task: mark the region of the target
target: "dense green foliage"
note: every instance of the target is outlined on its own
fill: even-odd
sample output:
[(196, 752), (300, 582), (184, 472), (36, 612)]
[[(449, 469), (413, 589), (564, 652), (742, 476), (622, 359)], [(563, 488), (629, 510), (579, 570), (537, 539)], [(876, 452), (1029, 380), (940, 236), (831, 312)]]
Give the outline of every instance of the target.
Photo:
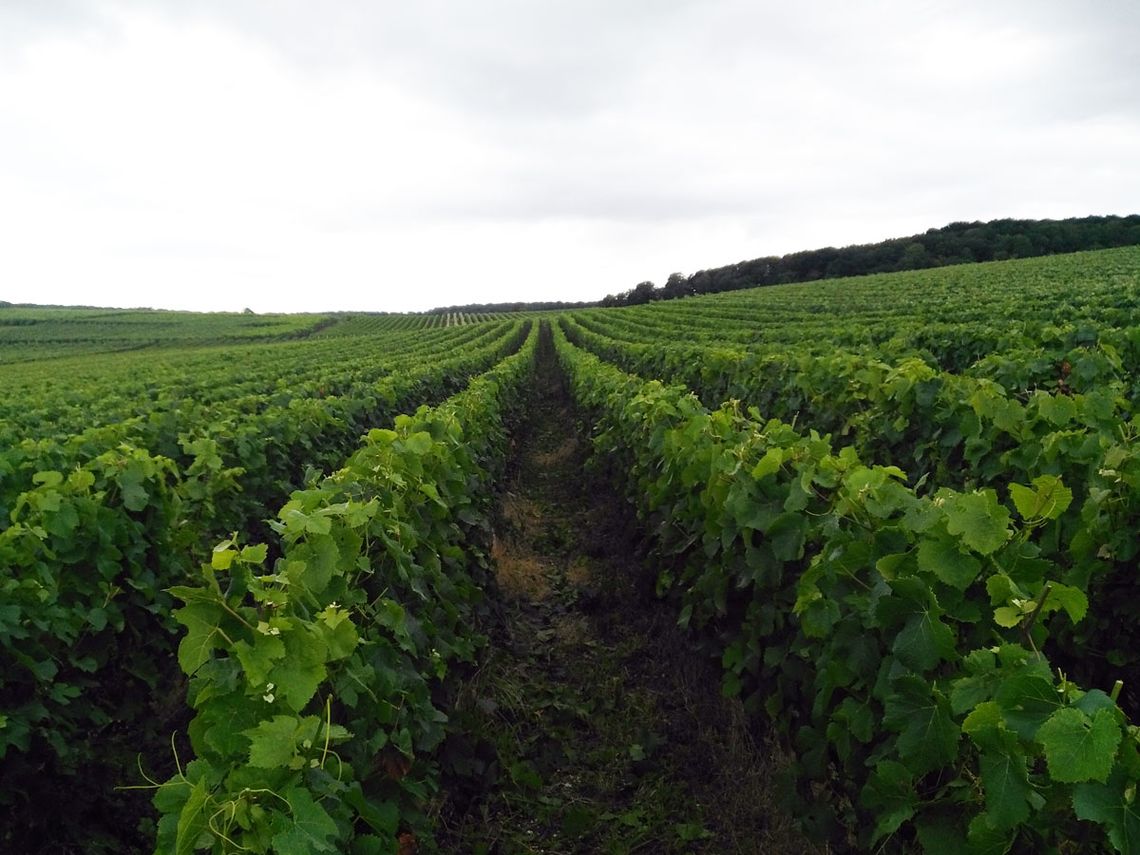
[[(598, 419), (597, 445), (652, 530), (665, 565), (660, 588), (678, 598), (682, 621), (705, 631), (724, 659), (727, 687), (783, 731), (799, 757), (804, 818), (836, 843), (917, 842), (930, 851), (1040, 851), (1070, 840), (1132, 852), (1140, 845), (1136, 791), (1137, 637), (1136, 520), (1140, 517), (1135, 306), (1140, 290), (1138, 252), (1132, 249), (799, 288), (767, 289), (710, 300), (577, 315), (560, 320), (560, 349), (579, 397)], [(566, 337), (629, 370), (685, 385), (670, 387), (629, 375), (572, 346)], [(929, 336), (930, 318), (940, 318), (937, 337)]]
[[(819, 832), (838, 836), (866, 849), (893, 837), (918, 840), (930, 851), (1003, 851), (1015, 841), (1036, 851), (1068, 839), (1096, 841), (1096, 831), (1077, 822), (1090, 819), (1120, 851), (1133, 851), (1140, 814), (1132, 803), (1140, 771), (1140, 740), (1116, 702), (1118, 691), (1084, 690), (1055, 671), (1043, 653), (1055, 624), (1080, 623), (1090, 605), (1080, 571), (1067, 567), (1060, 540), (1073, 495), (1060, 478), (1044, 474), (1001, 495), (989, 488), (960, 491), (944, 487), (923, 498), (906, 486), (899, 468), (865, 465), (851, 448), (836, 449), (816, 433), (801, 433), (783, 422), (741, 415), (733, 403), (711, 412), (686, 390), (626, 375), (556, 337), (576, 394), (598, 419), (597, 451), (617, 464), (617, 476), (656, 536), (659, 554), (673, 558), (658, 587), (678, 595), (682, 622), (707, 629), (721, 644), (728, 692), (743, 692), (752, 711), (764, 711), (794, 745), (804, 786), (802, 810)], [(1073, 535), (1086, 549), (1109, 535), (1083, 513), (1086, 528)], [(822, 802), (809, 797), (809, 783), (825, 784), (836, 797)]]
[[(1103, 604), (1071, 637), (1081, 654), (1060, 657), (1065, 670), (1089, 682), (1109, 680), (1122, 666), (1130, 688), (1124, 693), (1131, 713), (1140, 713), (1140, 626), (1128, 616), (1140, 584), (1130, 570), (1137, 551), (1130, 538), (1140, 495), (1118, 483), (1120, 462), (1133, 459), (1136, 404), (1140, 397), (1140, 329), (1131, 324), (1139, 289), (1140, 250), (1125, 250), (864, 280), (844, 293), (848, 300), (826, 321), (785, 311), (796, 304), (796, 289), (767, 289), (751, 294), (753, 314), (719, 315), (716, 327), (698, 333), (702, 312), (662, 306), (621, 313), (584, 313), (565, 327), (574, 341), (636, 373), (686, 384), (711, 408), (733, 398), (763, 414), (832, 435), (867, 460), (901, 467), (920, 494), (940, 487), (1005, 489), (1013, 482), (1029, 483), (1041, 475), (1061, 477), (1076, 498), (1064, 521), (1064, 541), (1079, 549), (1086, 539), (1071, 533), (1086, 518), (1100, 525), (1097, 556), (1071, 554), (1064, 560)], [(946, 318), (942, 347), (924, 337), (923, 319), (933, 304)], [(858, 340), (847, 331), (882, 329), (892, 337)], [(825, 343), (849, 335), (844, 349), (828, 350)], [(719, 301), (744, 309), (746, 294)], [(662, 347), (662, 338), (691, 343)], [(984, 315), (992, 334), (979, 324)], [(807, 343), (794, 344), (798, 332)]]
[[(371, 338), (341, 370), (342, 386), (329, 387), (329, 350), (313, 362), (308, 344), (270, 345), (270, 361), (249, 382), (261, 389), (186, 396), (176, 360), (143, 375), (142, 388), (153, 393), (151, 410), (123, 419), (131, 399), (100, 398), (100, 383), (64, 392), (77, 413), (89, 412), (96, 426), (72, 435), (65, 433), (68, 409), (57, 403), (44, 410), (26, 406), (38, 398), (26, 391), (24, 412), (11, 411), (13, 435), (30, 434), (0, 448), (0, 507), (5, 511), (0, 543), (0, 807), (8, 846), (26, 849), (32, 840), (86, 840), (90, 852), (100, 845), (98, 828), (105, 823), (112, 838), (127, 820), (106, 810), (108, 787), (136, 780), (135, 755), (140, 748), (169, 755), (168, 738), (182, 711), (168, 696), (178, 681), (172, 654), (177, 629), (167, 588), (185, 582), (201, 554), (229, 532), (268, 533), (263, 524), (291, 491), (326, 469), (336, 468), (364, 432), (421, 403), (439, 401), (519, 347), (528, 327), (521, 322), (449, 330), (441, 337)], [(212, 381), (219, 387), (243, 383), (249, 360), (214, 356)], [(132, 372), (117, 354), (103, 357), (107, 389)], [(73, 790), (71, 822), (60, 822), (51, 797), (62, 789)], [(56, 436), (46, 432), (55, 413), (64, 430)], [(106, 405), (107, 425), (96, 414)], [(55, 392), (45, 387), (41, 401)]]
[(441, 406), (396, 418), (393, 430), (374, 429), (341, 469), (311, 488), (295, 492), (273, 525), (281, 540), (280, 557), (267, 569), (265, 545), (240, 547), (229, 539), (216, 546), (196, 585), (172, 589), (185, 604), (173, 613), (187, 631), (179, 647), (179, 665), (191, 677), (190, 698), (197, 713), (190, 729), (195, 758), (160, 788), (154, 800), (161, 812), (159, 850), (180, 853), (198, 849), (281, 853), (394, 852), (400, 835), (430, 836), (421, 811), (439, 781), (432, 753), (441, 742), (447, 717), (433, 699), (454, 661), (470, 661), (480, 638), (472, 629), (472, 610), (481, 597), (489, 538), (490, 487), (506, 453), (505, 419), (520, 397), (533, 366), (535, 331), (523, 349)]
[[(1140, 623), (1137, 619), (1140, 500), (1140, 248), (1126, 248), (759, 289), (617, 309), (574, 309), (540, 320), (459, 309), (427, 315), (221, 316), (0, 307), (0, 617), (0, 846), (20, 852), (41, 844), (117, 852), (156, 838), (161, 852), (389, 852), (432, 841), (427, 807), (437, 792), (458, 677), (481, 649), (493, 485), (511, 451), (507, 433), (532, 372), (539, 323), (547, 325), (596, 452), (643, 521), (656, 563), (659, 593), (724, 667), (724, 689), (776, 732), (794, 758), (793, 807), (805, 827), (837, 850), (1140, 852)], [(135, 798), (108, 795), (114, 784), (142, 785)], [(139, 752), (150, 784), (132, 767)], [(161, 819), (144, 816), (151, 797)]]

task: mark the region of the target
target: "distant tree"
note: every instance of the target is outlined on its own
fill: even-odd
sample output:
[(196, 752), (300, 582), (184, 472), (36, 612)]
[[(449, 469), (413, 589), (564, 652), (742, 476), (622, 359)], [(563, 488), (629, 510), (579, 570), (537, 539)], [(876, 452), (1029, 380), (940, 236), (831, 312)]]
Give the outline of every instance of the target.
[(689, 279), (679, 272), (675, 272), (670, 274), (665, 284), (661, 290), (661, 299), (671, 299), (687, 295), (692, 293), (689, 282)]
[(647, 303), (655, 298), (655, 284), (651, 281), (646, 280), (640, 283), (629, 293), (626, 302), (629, 305), (637, 305)]
[(919, 242), (912, 242), (907, 244), (902, 253), (897, 264), (897, 270), (912, 270), (926, 268), (931, 266), (930, 259), (925, 246)]

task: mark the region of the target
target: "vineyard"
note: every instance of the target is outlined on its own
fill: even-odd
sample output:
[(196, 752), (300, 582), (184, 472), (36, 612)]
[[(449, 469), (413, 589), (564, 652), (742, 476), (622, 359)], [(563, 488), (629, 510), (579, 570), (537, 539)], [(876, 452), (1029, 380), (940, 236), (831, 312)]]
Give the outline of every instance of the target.
[[(655, 851), (1140, 852), (1140, 575), (1140, 249), (1129, 248), (752, 289), (630, 307), (535, 313), (261, 315), (0, 307), (0, 731), (0, 845), (5, 851), (333, 853)], [(687, 726), (669, 673), (688, 655), (714, 665), (711, 693), (773, 757), (766, 833), (772, 835), (717, 819), (706, 778), (749, 776), (738, 753), (679, 779)], [(682, 642), (666, 661), (667, 634), (646, 636), (624, 660), (614, 650), (631, 640), (613, 628), (661, 610)], [(587, 536), (625, 514), (637, 538), (590, 545)], [(644, 578), (615, 593), (618, 574)], [(609, 597), (635, 597), (616, 613)]]

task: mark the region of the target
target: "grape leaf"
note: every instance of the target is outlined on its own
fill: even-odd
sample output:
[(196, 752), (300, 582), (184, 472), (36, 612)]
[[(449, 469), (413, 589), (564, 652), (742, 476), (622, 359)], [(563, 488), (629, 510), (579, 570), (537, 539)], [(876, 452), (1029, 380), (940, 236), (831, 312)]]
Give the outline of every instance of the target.
[(285, 655), (285, 644), (276, 636), (255, 632), (253, 636), (254, 640), (252, 644), (241, 639), (233, 645), (234, 650), (247, 676), (249, 683), (254, 687), (260, 687), (268, 682), (268, 675), (275, 662)]
[(242, 732), (256, 725), (259, 719), (256, 708), (250, 698), (240, 694), (234, 694), (226, 696), (211, 698), (209, 702), (200, 709), (192, 729), (201, 728), (202, 738), (206, 746), (224, 756), (240, 754), (247, 750), (248, 741)]
[(886, 699), (883, 722), (886, 727), (899, 733), (896, 745), (899, 755), (916, 774), (923, 774), (951, 762), (957, 755), (959, 728), (953, 721), (948, 701), (939, 691), (917, 676), (908, 675), (897, 678), (891, 685), (895, 692)]
[(894, 652), (905, 664), (918, 670), (928, 670), (936, 665), (940, 659), (950, 658), (954, 651), (954, 634), (950, 627), (941, 621), (933, 610), (936, 607), (931, 606), (913, 613), (904, 626), (898, 633), (892, 648)]
[(312, 742), (316, 737), (320, 724), (320, 719), (314, 715), (301, 718), (285, 715), (275, 715), (271, 720), (261, 722), (255, 727), (242, 732), (250, 740), (249, 761), (251, 766), (268, 769), (289, 767), (298, 751), (298, 746), (305, 740)]
[(1043, 475), (1033, 479), (1033, 489), (1017, 483), (1009, 485), (1010, 495), (1018, 512), (1024, 520), (1042, 519), (1053, 520), (1061, 516), (1070, 505), (1073, 499), (1073, 491), (1065, 486), (1059, 477), (1052, 475)]
[(1117, 852), (1129, 855), (1140, 852), (1140, 801), (1129, 797), (1129, 786), (1134, 786), (1124, 775), (1117, 771), (1107, 783), (1080, 783), (1073, 788), (1072, 804), (1076, 816), (1083, 820), (1099, 823), (1107, 829), (1109, 839)]
[(326, 589), (335, 571), (339, 557), (339, 550), (333, 537), (328, 534), (310, 536), (304, 543), (295, 547), (290, 553), (290, 559), (287, 564), (287, 572), (290, 582), (296, 586), (304, 585), (312, 594), (319, 594)]
[(936, 576), (939, 580), (960, 590), (966, 589), (981, 571), (981, 562), (974, 557), (960, 551), (955, 541), (946, 538), (924, 539), (919, 546), (917, 557), (919, 568)]
[(913, 817), (918, 800), (911, 773), (904, 765), (895, 761), (883, 761), (877, 764), (862, 792), (861, 800), (865, 806), (874, 810), (877, 820), (873, 839), (876, 841), (893, 833), (906, 821)]
[(1012, 842), (1009, 833), (997, 829), (992, 826), (986, 813), (982, 813), (974, 817), (969, 823), (967, 833), (968, 851), (970, 855), (1006, 855), (1010, 850)]
[(1095, 780), (1105, 782), (1110, 774), (1121, 738), (1121, 730), (1111, 709), (1101, 709), (1091, 718), (1077, 708), (1067, 707), (1058, 710), (1038, 729), (1036, 738), (1044, 748), (1050, 775), (1054, 780), (1065, 783), (1078, 783)]
[(192, 674), (210, 658), (210, 650), (220, 646), (218, 631), (223, 615), (221, 607), (214, 603), (198, 601), (171, 611), (177, 621), (187, 627), (187, 635), (179, 642), (178, 657), (179, 664), (184, 673)]
[(285, 796), (289, 803), (293, 826), (273, 836), (274, 851), (280, 855), (310, 855), (314, 853), (338, 851), (337, 847), (330, 842), (330, 838), (335, 838), (338, 834), (337, 825), (330, 815), (314, 800), (308, 790), (301, 787), (295, 787), (286, 792)]
[(297, 628), (284, 631), (281, 637), (284, 642), (286, 653), (285, 657), (276, 663), (269, 675), (269, 681), (276, 684), (278, 694), (293, 711), (300, 711), (316, 692), (319, 685), (326, 675), (325, 663), (328, 651), (325, 643), (316, 633)]
[(408, 435), (404, 441), (404, 447), (413, 454), (421, 456), (427, 453), (431, 450), (433, 443), (431, 435), (425, 431), (421, 431)]
[(761, 480), (768, 476), (777, 472), (780, 468), (783, 462), (784, 455), (783, 450), (777, 447), (772, 447), (767, 450), (765, 454), (752, 470), (751, 474), (754, 479)]
[(206, 782), (203, 778), (195, 783), (178, 817), (175, 850), (176, 855), (186, 855), (196, 850), (199, 838), (208, 828), (208, 818), (206, 811), (209, 800), (209, 793)]
[(999, 503), (993, 490), (986, 489), (972, 493), (947, 495), (944, 504), (948, 531), (952, 534), (961, 536), (963, 542), (972, 549), (986, 556), (1002, 546), (1008, 540), (1010, 517), (1008, 510)]
[(1005, 680), (998, 689), (995, 700), (1001, 705), (1006, 724), (1024, 740), (1032, 740), (1043, 723), (1060, 708), (1060, 701), (1056, 690), (1050, 680), (1035, 674), (1019, 674)]
[(1029, 802), (1030, 788), (1025, 755), (1017, 751), (987, 752), (981, 756), (981, 774), (985, 797), (987, 816), (994, 829), (1005, 830), (1013, 828), (1029, 818)]
[(1089, 604), (1087, 596), (1080, 588), (1055, 582), (1051, 584), (1049, 593), (1042, 610), (1046, 613), (1062, 608), (1066, 611), (1073, 623), (1079, 623), (1087, 613)]

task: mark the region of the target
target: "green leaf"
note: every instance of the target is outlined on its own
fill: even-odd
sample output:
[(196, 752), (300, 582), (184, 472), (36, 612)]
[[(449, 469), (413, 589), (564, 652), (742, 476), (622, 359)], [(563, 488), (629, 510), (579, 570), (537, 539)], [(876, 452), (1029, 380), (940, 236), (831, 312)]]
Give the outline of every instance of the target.
[(994, 621), (1000, 626), (1006, 628), (1013, 628), (1018, 626), (1024, 616), (1023, 610), (1010, 606), (1002, 606), (994, 609)]
[(1005, 855), (1009, 852), (1013, 842), (1010, 833), (996, 828), (992, 826), (986, 813), (982, 813), (974, 817), (968, 825), (967, 838), (969, 855)]
[(426, 432), (423, 431), (411, 434), (405, 438), (404, 443), (405, 448), (413, 454), (421, 456), (428, 453), (432, 449), (433, 441), (431, 435)]
[(285, 656), (285, 644), (277, 637), (255, 632), (253, 644), (240, 640), (234, 646), (234, 650), (251, 685), (257, 689), (268, 682), (268, 675), (275, 662)]
[(948, 531), (954, 535), (960, 535), (963, 542), (972, 549), (984, 555), (992, 554), (1008, 540), (1010, 517), (1008, 510), (999, 503), (993, 490), (986, 489), (972, 493), (946, 495), (944, 502)]
[(1095, 783), (1084, 783), (1074, 786), (1072, 801), (1074, 812), (1079, 819), (1099, 823), (1107, 830), (1109, 839), (1116, 851), (1125, 855), (1135, 855), (1140, 852), (1140, 801), (1136, 797), (1135, 783), (1119, 772), (1114, 774), (1107, 784)]
[(397, 806), (394, 802), (388, 801), (377, 802), (371, 801), (365, 796), (359, 783), (353, 783), (345, 793), (344, 799), (372, 829), (388, 838), (395, 837), (399, 824), (399, 811)]
[(1060, 700), (1057, 691), (1049, 680), (1035, 674), (1019, 674), (1003, 680), (996, 694), (996, 700), (1001, 706), (1006, 724), (1024, 740), (1033, 740), (1043, 723), (1060, 708)]
[(1038, 730), (1037, 739), (1044, 748), (1050, 775), (1054, 780), (1064, 783), (1079, 783), (1089, 781), (1106, 781), (1111, 771), (1121, 738), (1121, 729), (1111, 709), (1101, 709), (1091, 718), (1076, 708), (1068, 707), (1057, 710)]
[(1043, 611), (1052, 611), (1062, 607), (1069, 616), (1073, 623), (1079, 623), (1087, 614), (1089, 603), (1086, 594), (1079, 588), (1054, 582), (1051, 586), (1048, 596), (1043, 607)]
[(1011, 829), (1023, 822), (1030, 816), (1028, 797), (1031, 793), (1025, 755), (1017, 751), (985, 752), (981, 758), (981, 776), (984, 790), (987, 816), (992, 827), (1001, 830)]
[(323, 616), (331, 612), (342, 614), (347, 618), (348, 613), (343, 610), (334, 610), (330, 607), (323, 612), (321, 622), (317, 624), (317, 629), (328, 648), (328, 655), (330, 660), (343, 659), (350, 655), (359, 643), (359, 638), (356, 628), (350, 619), (327, 618)]
[(340, 553), (336, 542), (330, 534), (310, 536), (307, 540), (290, 551), (287, 572), (290, 582), (295, 585), (302, 585), (314, 594), (319, 594), (326, 589), (335, 572)]
[(279, 855), (308, 855), (321, 852), (337, 852), (338, 848), (330, 841), (338, 836), (337, 825), (330, 815), (314, 800), (308, 790), (301, 787), (295, 787), (285, 793), (285, 797), (289, 803), (293, 826), (275, 835), (272, 841), (275, 852)]
[(774, 521), (765, 532), (765, 536), (771, 544), (772, 550), (776, 558), (782, 561), (792, 561), (802, 557), (808, 524), (805, 515), (796, 513), (784, 513)]
[(959, 550), (956, 541), (946, 538), (924, 539), (919, 546), (917, 557), (919, 568), (936, 576), (939, 580), (960, 590), (967, 588), (981, 572), (981, 562), (972, 556)]
[(265, 561), (268, 553), (268, 548), (266, 544), (257, 544), (243, 547), (240, 554), (242, 560), (249, 563), (260, 564)]
[(223, 571), (228, 570), (238, 553), (232, 548), (232, 541), (226, 541), (214, 547), (211, 557), (211, 567), (215, 570)]
[(950, 627), (943, 623), (933, 611), (933, 606), (912, 615), (897, 635), (892, 648), (895, 654), (907, 665), (923, 672), (932, 668), (942, 659), (948, 659), (953, 656), (955, 648), (954, 634)]
[[(260, 718), (254, 700), (244, 695), (235, 693), (227, 696), (213, 697), (199, 711), (193, 727), (200, 727), (205, 747), (223, 756), (245, 755), (248, 751), (248, 739), (243, 732), (255, 726)], [(203, 747), (195, 743), (196, 750), (203, 751)]]
[(59, 487), (63, 482), (63, 476), (60, 472), (52, 470), (43, 470), (35, 473), (32, 478), (33, 484), (42, 485), (49, 488)]
[(1036, 512), (1038, 504), (1036, 493), (1031, 488), (1013, 482), (1009, 487), (1010, 497), (1019, 514), (1026, 520), (1034, 519), (1038, 516)]
[(1072, 489), (1066, 488), (1059, 477), (1052, 475), (1043, 475), (1033, 479), (1033, 489), (1019, 484), (1010, 484), (1010, 495), (1019, 514), (1027, 521), (1041, 519), (1054, 520), (1061, 516), (1070, 505), (1073, 499)]
[(210, 650), (222, 645), (218, 630), (224, 614), (221, 607), (215, 603), (199, 601), (171, 611), (177, 621), (187, 627), (187, 635), (181, 640), (178, 650), (178, 663), (185, 674), (191, 675), (210, 658)]
[(1064, 395), (1056, 394), (1049, 394), (1040, 390), (1033, 399), (1037, 404), (1038, 411), (1042, 417), (1054, 425), (1065, 425), (1076, 417), (1077, 409), (1076, 403), (1070, 398)]
[(124, 480), (121, 484), (121, 492), (124, 506), (129, 510), (134, 511), (140, 511), (146, 508), (149, 500), (149, 496), (141, 484), (137, 482)]
[(960, 855), (967, 850), (964, 827), (960, 821), (961, 817), (948, 812), (925, 811), (915, 823), (917, 833), (924, 855)]
[(197, 843), (202, 834), (208, 831), (208, 817), (206, 812), (209, 800), (209, 792), (204, 778), (195, 783), (178, 817), (175, 850), (176, 855), (186, 855), (198, 848)]
[(286, 656), (275, 665), (269, 676), (270, 681), (276, 684), (278, 694), (292, 711), (300, 711), (313, 696), (327, 672), (324, 664), (327, 656), (327, 645), (317, 634), (303, 629), (298, 628), (285, 631), (281, 637), (285, 644)]
[(754, 479), (761, 480), (772, 474), (778, 472), (783, 462), (783, 450), (779, 448), (773, 447), (767, 450), (765, 454), (752, 470), (751, 474)]
[(353, 838), (352, 843), (351, 855), (389, 855), (393, 851), (398, 851), (398, 844), (395, 840), (393, 835), (386, 839), (370, 834), (358, 834)]
[(861, 794), (861, 802), (873, 811), (877, 818), (873, 840), (877, 841), (897, 831), (902, 824), (913, 817), (918, 799), (914, 787), (913, 776), (906, 766), (895, 761), (886, 760), (877, 764)]
[(899, 733), (896, 745), (899, 755), (913, 772), (920, 775), (950, 763), (957, 755), (959, 728), (953, 721), (948, 700), (939, 691), (917, 676), (908, 675), (897, 678), (891, 685), (895, 692), (886, 699), (883, 722), (887, 728)]
[(250, 740), (249, 757), (249, 764), (254, 767), (270, 769), (277, 768), (289, 768), (302, 743), (307, 739), (310, 743), (315, 740), (320, 726), (320, 719), (314, 715), (302, 718), (285, 715), (278, 715), (267, 721), (263, 721), (253, 728), (242, 732)]
[(952, 681), (951, 705), (954, 714), (961, 714), (990, 699), (1002, 684), (1004, 677), (996, 668), (994, 654), (988, 650), (975, 650), (964, 658), (963, 663), (969, 676), (965, 676)]
[(304, 529), (306, 533), (321, 535), (322, 534), (328, 534), (331, 530), (332, 524), (332, 520), (327, 516), (319, 514), (314, 514), (305, 518)]
[(985, 701), (977, 705), (962, 722), (962, 731), (968, 735), (982, 750), (999, 750), (1003, 747), (1002, 730), (1007, 732), (1001, 708), (997, 702), (991, 701)]
[(93, 629), (97, 632), (102, 630), (107, 624), (107, 613), (102, 607), (95, 607), (90, 610), (87, 618)]

